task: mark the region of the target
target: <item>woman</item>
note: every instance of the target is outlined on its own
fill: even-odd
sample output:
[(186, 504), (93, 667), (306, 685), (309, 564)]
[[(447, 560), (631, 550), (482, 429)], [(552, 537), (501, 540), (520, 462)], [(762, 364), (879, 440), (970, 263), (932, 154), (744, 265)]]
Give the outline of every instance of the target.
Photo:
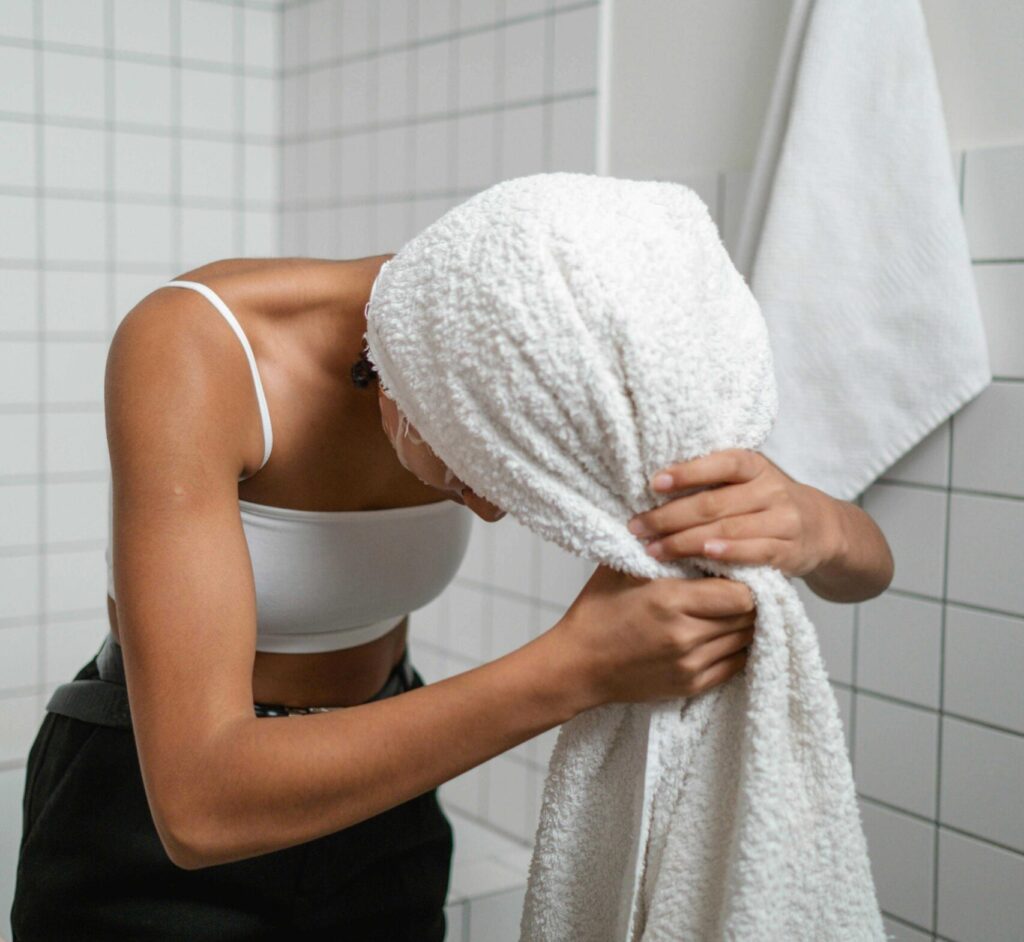
[[(390, 255), (353, 260), (228, 260), (201, 267), (149, 295), (122, 320), (109, 349), (105, 391), (115, 554), (108, 603), (111, 636), (71, 684), (57, 690), (29, 754), (12, 925), (16, 942), (50, 939), (206, 939), (319, 938), (441, 940), (453, 834), (436, 798), (436, 786), (597, 704), (694, 695), (721, 683), (743, 668), (756, 614), (748, 588), (728, 579), (643, 581), (600, 566), (564, 616), (531, 643), (480, 667), (427, 686), (408, 660), (406, 615), (442, 591), (463, 558), (471, 513), (494, 522), (503, 512), (456, 480), (381, 392), (363, 355), (365, 308), (376, 273)], [(870, 522), (794, 489), (804, 518), (786, 517), (789, 564), (839, 593), (875, 592), (878, 549)], [(650, 532), (677, 531), (670, 508), (692, 506), (683, 498), (645, 516)], [(665, 539), (665, 553), (699, 551)]]

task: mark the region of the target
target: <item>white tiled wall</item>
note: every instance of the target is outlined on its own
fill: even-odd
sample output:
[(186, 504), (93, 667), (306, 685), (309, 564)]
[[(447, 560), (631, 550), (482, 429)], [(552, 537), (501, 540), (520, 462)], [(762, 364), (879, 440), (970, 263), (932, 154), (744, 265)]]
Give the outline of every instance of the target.
[[(105, 631), (102, 499), (108, 476), (100, 385), (106, 346), (120, 317), (160, 280), (214, 256), (280, 254), (351, 257), (392, 251), (450, 207), (497, 180), (543, 170), (594, 171), (598, 0), (287, 0), (148, 0), (8, 0), (0, 5), (0, 438), (0, 797), (0, 901), (9, 900), (25, 758), (49, 692), (91, 656)], [(885, 530), (896, 555), (896, 580), (882, 597), (857, 605), (834, 605), (802, 590), (819, 633), (848, 733), (873, 865), (890, 931), (899, 939), (1019, 939), (1024, 858), (1021, 803), (1024, 730), (1024, 597), (1015, 564), (1024, 556), (1024, 456), (1019, 439), (1024, 394), (1024, 147), (1006, 147), (957, 155), (969, 234), (996, 382), (874, 484), (859, 500)], [(466, 669), (521, 645), (557, 621), (592, 569), (508, 520), (477, 524), (464, 566), (448, 591), (411, 617), (413, 659), (429, 681)], [(515, 937), (525, 862), (514, 850), (531, 844), (552, 731), (444, 785), (441, 794), (466, 835), (450, 905), (453, 939)], [(731, 172), (684, 179), (709, 203), (730, 249), (747, 177)], [(482, 850), (484, 834), (505, 834), (509, 854)]]
[(25, 759), (52, 687), (68, 679), (92, 656), (106, 631), (104, 561), (108, 465), (103, 414), (103, 373), (108, 343), (122, 315), (160, 282), (214, 257), (278, 254), (279, 4), (258, 0), (5, 0), (0, 3), (0, 654), (0, 936), (7, 934), (15, 855), (20, 834)]

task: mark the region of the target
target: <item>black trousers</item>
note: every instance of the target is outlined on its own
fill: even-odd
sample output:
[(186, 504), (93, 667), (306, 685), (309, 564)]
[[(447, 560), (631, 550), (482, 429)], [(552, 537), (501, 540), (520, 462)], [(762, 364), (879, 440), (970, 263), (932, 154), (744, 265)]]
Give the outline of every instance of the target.
[[(23, 804), (23, 826), (11, 919), (14, 942), (98, 942), (158, 940), (200, 942), (239, 940), (333, 940), (337, 942), (442, 942), (446, 929), (444, 906), (449, 886), (454, 831), (438, 802), (435, 789), (355, 825), (311, 841), (255, 857), (195, 870), (181, 869), (169, 859), (155, 829), (145, 793), (133, 731), (47, 711), (28, 756)], [(95, 657), (76, 674), (76, 680), (99, 678)], [(413, 669), (410, 690), (425, 683)], [(289, 717), (265, 717), (267, 722), (289, 722)]]

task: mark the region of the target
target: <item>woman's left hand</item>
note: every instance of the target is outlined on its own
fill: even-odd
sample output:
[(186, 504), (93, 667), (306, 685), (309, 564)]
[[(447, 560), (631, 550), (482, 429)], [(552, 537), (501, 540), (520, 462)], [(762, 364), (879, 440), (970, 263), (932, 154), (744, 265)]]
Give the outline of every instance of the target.
[[(703, 556), (731, 563), (773, 566), (788, 576), (801, 577), (836, 557), (842, 542), (841, 518), (834, 505), (834, 499), (822, 491), (792, 479), (760, 452), (738, 448), (724, 450), (669, 466), (652, 478), (652, 490), (667, 493), (705, 486), (705, 490), (678, 497), (632, 518), (628, 528), (642, 539), (651, 539), (646, 548), (653, 557), (664, 560), (690, 556)], [(643, 524), (643, 532), (636, 532), (635, 523)]]

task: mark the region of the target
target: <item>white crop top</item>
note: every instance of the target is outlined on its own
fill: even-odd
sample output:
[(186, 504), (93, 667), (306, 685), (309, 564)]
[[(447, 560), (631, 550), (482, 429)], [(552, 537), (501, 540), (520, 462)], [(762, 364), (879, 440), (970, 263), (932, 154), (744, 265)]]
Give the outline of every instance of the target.
[[(322, 652), (357, 646), (385, 635), (409, 613), (436, 598), (452, 580), (464, 557), (471, 533), (473, 513), (464, 506), (447, 499), (424, 505), (359, 511), (312, 511), (263, 505), (239, 499), (240, 516), (251, 559), (257, 603), (257, 651), (292, 653)], [(204, 295), (229, 323), (242, 344), (251, 369), (262, 420), (265, 446), (260, 471), (270, 457), (273, 431), (255, 356), (240, 325), (223, 300), (204, 284), (176, 280), (165, 285), (193, 289)], [(113, 509), (112, 482), (108, 489), (107, 593), (114, 600), (112, 553)]]

